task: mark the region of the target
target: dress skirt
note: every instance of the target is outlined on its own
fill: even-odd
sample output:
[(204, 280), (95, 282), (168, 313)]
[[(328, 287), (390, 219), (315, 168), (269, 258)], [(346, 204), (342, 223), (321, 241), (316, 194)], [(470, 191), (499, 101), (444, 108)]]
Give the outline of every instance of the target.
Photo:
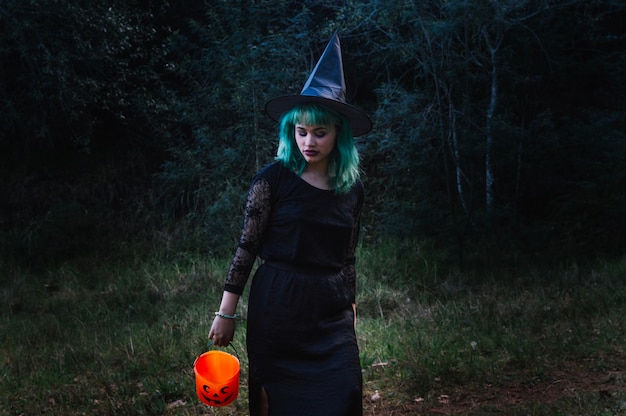
[(354, 330), (354, 316), (350, 289), (345, 277), (337, 270), (309, 270), (297, 269), (282, 263), (269, 262), (260, 266), (255, 274), (250, 292), (247, 326), (247, 346), (249, 361), (249, 381), (250, 415), (259, 415), (262, 388), (267, 393), (270, 416), (362, 416), (362, 379), (357, 342)]

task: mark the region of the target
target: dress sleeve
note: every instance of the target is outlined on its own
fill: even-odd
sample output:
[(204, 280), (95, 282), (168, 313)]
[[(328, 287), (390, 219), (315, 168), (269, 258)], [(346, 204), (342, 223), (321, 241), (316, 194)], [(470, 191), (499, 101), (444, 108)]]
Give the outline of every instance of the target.
[(361, 213), (364, 200), (364, 192), (362, 184), (359, 182), (357, 203), (354, 210), (354, 219), (350, 241), (350, 245), (346, 264), (342, 269), (343, 274), (347, 280), (351, 291), (352, 303), (356, 303), (356, 275), (355, 264), (356, 260), (355, 253), (357, 245), (358, 245), (361, 221)]
[(229, 292), (235, 293), (241, 295), (245, 287), (261, 244), (263, 234), (266, 228), (269, 219), (271, 208), (271, 192), (269, 184), (265, 178), (261, 177), (257, 177), (253, 182), (248, 193), (245, 209), (242, 231), (236, 251), (228, 271), (224, 289)]

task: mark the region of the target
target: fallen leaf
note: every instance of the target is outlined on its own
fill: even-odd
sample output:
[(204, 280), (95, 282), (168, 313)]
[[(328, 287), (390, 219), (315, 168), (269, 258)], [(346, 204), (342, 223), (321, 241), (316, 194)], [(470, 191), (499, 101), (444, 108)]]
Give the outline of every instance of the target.
[(371, 401), (377, 401), (381, 399), (381, 395), (380, 395), (378, 390), (375, 390), (375, 393), (370, 397)]
[(388, 362), (381, 362), (377, 363), (374, 363), (370, 366), (375, 367), (380, 367), (387, 366), (388, 364)]
[(187, 403), (181, 400), (177, 400), (167, 405), (168, 409), (176, 408), (177, 407), (181, 407), (185, 405)]

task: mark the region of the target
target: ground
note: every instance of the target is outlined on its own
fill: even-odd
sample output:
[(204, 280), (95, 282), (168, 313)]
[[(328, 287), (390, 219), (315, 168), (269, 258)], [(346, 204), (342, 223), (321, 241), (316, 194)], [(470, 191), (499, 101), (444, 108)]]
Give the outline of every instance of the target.
[[(366, 416), (383, 415), (387, 416), (422, 415), (454, 415), (471, 414), (481, 408), (497, 409), (502, 412), (509, 408), (521, 407), (532, 403), (549, 404), (567, 398), (585, 398), (608, 399), (617, 394), (623, 394), (626, 389), (626, 355), (610, 358), (611, 366), (597, 369), (597, 360), (590, 359), (564, 363), (557, 368), (542, 373), (538, 379), (533, 381), (523, 369), (503, 375), (502, 380), (512, 380), (498, 385), (470, 383), (454, 387), (442, 387), (440, 391), (434, 391), (427, 397), (406, 398), (403, 403), (396, 399), (387, 400), (387, 396), (393, 396), (392, 391), (379, 391), (372, 393), (366, 401)], [(626, 402), (622, 402), (622, 407), (618, 414), (626, 414)], [(532, 380), (523, 382), (518, 380)]]

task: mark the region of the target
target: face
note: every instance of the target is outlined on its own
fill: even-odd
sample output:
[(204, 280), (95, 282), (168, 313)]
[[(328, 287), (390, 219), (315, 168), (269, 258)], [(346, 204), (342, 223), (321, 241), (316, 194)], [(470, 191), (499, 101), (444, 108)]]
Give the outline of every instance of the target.
[(295, 138), (301, 153), (309, 165), (318, 164), (327, 164), (329, 156), (335, 147), (337, 135), (336, 126), (307, 125), (300, 124), (295, 124)]
[(216, 406), (222, 406), (228, 404), (233, 400), (234, 393), (229, 390), (231, 390), (230, 386), (222, 386), (218, 391), (218, 388), (214, 386), (212, 389), (209, 385), (204, 385), (202, 395), (208, 404)]

